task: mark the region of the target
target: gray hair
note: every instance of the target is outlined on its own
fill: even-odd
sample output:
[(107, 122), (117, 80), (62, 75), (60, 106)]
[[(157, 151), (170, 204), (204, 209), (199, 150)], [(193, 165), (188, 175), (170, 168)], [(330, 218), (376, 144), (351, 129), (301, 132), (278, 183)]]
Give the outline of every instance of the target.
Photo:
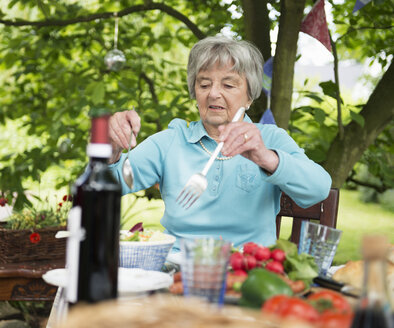
[(248, 89), (248, 98), (253, 101), (259, 97), (262, 89), (263, 73), (263, 56), (256, 46), (247, 41), (239, 41), (223, 36), (219, 36), (208, 37), (201, 40), (194, 45), (190, 51), (187, 69), (187, 79), (189, 92), (192, 99), (195, 99), (195, 86), (197, 74), (202, 70), (207, 70), (215, 64), (225, 65), (231, 62), (235, 63), (231, 69), (240, 75), (244, 75), (247, 81)]

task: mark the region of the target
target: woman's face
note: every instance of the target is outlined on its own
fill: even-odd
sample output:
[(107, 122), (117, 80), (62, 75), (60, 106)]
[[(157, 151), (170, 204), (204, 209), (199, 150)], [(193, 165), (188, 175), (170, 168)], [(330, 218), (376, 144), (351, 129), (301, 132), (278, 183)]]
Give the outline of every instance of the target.
[(214, 128), (215, 129), (220, 125), (225, 124), (230, 122), (238, 109), (242, 106), (246, 108), (250, 106), (251, 102), (248, 97), (247, 90), (247, 82), (245, 76), (240, 76), (237, 72), (231, 71), (232, 64), (230, 64), (220, 67), (216, 64), (208, 70), (199, 72), (196, 78), (195, 91), (197, 103), (201, 119), (204, 125), (207, 130)]

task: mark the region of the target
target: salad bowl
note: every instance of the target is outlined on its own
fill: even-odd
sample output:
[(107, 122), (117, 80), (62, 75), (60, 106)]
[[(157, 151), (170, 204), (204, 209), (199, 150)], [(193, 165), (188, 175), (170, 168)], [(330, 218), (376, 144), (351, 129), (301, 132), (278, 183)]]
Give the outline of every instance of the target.
[(125, 238), (121, 238), (128, 232), (121, 231), (120, 247), (119, 254), (120, 254), (119, 261), (119, 266), (126, 268), (140, 268), (146, 270), (160, 271), (164, 264), (167, 256), (173, 245), (176, 239), (174, 236), (162, 233), (152, 233), (152, 238), (145, 238), (135, 241), (125, 241)]

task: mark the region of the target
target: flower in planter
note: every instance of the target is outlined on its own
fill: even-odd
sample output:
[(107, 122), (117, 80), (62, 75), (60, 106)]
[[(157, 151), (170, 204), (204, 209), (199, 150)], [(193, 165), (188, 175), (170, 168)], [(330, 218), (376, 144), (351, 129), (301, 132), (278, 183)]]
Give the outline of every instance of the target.
[(3, 197), (1, 197), (0, 200), (0, 206), (5, 207), (5, 206), (8, 202), (8, 199), (7, 199)]
[[(65, 226), (66, 224), (69, 211), (72, 207), (71, 196), (66, 195), (62, 197), (63, 202), (57, 202), (55, 206), (50, 205), (48, 200), (43, 201), (40, 198), (38, 203), (33, 206), (27, 205), (20, 211), (13, 213), (8, 219), (5, 228), (17, 230), (29, 229), (33, 230), (51, 227)], [(36, 236), (31, 237), (34, 233), (29, 238), (32, 243), (40, 241), (40, 236), (37, 241)]]
[(64, 195), (62, 199), (65, 203), (67, 201), (71, 202), (72, 200), (72, 195)]
[(41, 238), (40, 234), (36, 232), (32, 232), (34, 233), (30, 234), (30, 241), (31, 243), (36, 244), (40, 242)]

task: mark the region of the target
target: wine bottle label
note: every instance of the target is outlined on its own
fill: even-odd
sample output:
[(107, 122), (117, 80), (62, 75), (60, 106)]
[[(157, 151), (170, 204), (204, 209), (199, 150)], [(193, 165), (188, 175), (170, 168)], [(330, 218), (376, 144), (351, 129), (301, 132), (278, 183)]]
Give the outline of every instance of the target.
[(70, 211), (68, 217), (68, 226), (69, 236), (67, 241), (66, 258), (66, 268), (68, 273), (66, 289), (66, 297), (68, 302), (74, 303), (77, 301), (78, 289), (78, 275), (79, 265), (80, 243), (84, 238), (84, 232), (81, 228), (81, 215), (82, 211), (80, 206), (74, 206)]
[(87, 147), (87, 154), (89, 157), (106, 158), (110, 158), (112, 154), (112, 147), (110, 144), (94, 143), (89, 143)]

